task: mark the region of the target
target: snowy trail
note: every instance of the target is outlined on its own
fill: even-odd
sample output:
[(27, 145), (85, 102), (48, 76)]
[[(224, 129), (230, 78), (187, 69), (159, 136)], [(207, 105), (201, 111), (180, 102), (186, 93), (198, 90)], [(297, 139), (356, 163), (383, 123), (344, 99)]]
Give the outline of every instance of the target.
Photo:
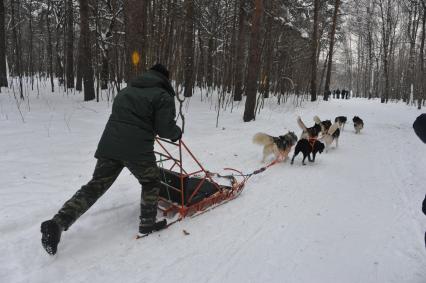
[[(110, 110), (106, 103), (89, 103), (83, 108), (77, 98), (45, 95), (42, 99), (32, 101), (32, 112), (25, 112), (26, 123), (22, 124), (9, 96), (0, 97), (4, 112), (0, 113), (0, 168), (2, 183), (0, 194), (2, 205), (0, 209), (0, 282), (295, 282), (426, 282), (426, 254), (423, 241), (426, 218), (421, 212), (421, 202), (426, 192), (426, 146), (417, 139), (411, 126), (419, 111), (402, 104), (383, 105), (376, 101), (356, 99), (326, 103), (306, 103), (300, 108), (294, 108), (290, 104), (279, 106), (269, 103), (255, 123), (241, 123), (241, 107), (230, 113), (221, 113), (220, 128), (215, 128), (216, 113), (209, 106), (194, 99), (189, 106), (185, 141), (208, 169), (218, 171), (227, 166), (241, 169), (248, 172), (261, 167), (261, 148), (251, 143), (252, 134), (260, 131), (276, 135), (292, 130), (300, 134), (295, 120), (299, 114), (308, 125), (315, 114), (324, 119), (346, 114), (349, 121), (355, 114), (363, 118), (366, 125), (361, 135), (354, 135), (352, 123), (348, 122), (339, 142), (339, 147), (317, 156), (315, 164), (301, 165), (301, 156), (297, 157), (293, 166), (287, 162), (279, 164), (250, 179), (243, 194), (236, 200), (195, 218), (187, 219), (172, 226), (167, 230), (138, 241), (134, 240), (138, 222), (140, 190), (136, 180), (125, 169), (110, 190), (68, 231), (64, 233), (57, 256), (49, 258), (41, 248), (39, 228), (40, 222), (53, 215), (64, 201), (89, 179), (95, 162), (92, 156)], [(184, 236), (183, 230), (191, 234)]]

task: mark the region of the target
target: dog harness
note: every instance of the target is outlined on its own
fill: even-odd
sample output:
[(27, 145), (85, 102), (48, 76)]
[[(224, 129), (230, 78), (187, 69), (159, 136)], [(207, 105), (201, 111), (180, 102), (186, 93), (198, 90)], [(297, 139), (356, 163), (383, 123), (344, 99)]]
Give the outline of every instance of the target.
[(317, 138), (309, 138), (308, 141), (311, 147), (311, 151), (313, 151), (315, 143), (317, 140)]

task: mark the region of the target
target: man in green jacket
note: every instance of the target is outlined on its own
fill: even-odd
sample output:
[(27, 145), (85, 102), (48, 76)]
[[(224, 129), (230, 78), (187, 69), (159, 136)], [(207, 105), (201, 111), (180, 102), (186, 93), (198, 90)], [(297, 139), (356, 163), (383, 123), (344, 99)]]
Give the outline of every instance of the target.
[(180, 139), (182, 134), (181, 129), (176, 125), (175, 118), (176, 113), (174, 99), (175, 93), (169, 81), (169, 72), (163, 65), (157, 64), (141, 76), (130, 82), (129, 86), (119, 92), (114, 101), (111, 114), (99, 143), (95, 155), (97, 162), (92, 179), (72, 196), (51, 220), (47, 220), (41, 224), (42, 244), (45, 250), (52, 255), (56, 254), (58, 244), (60, 240), (62, 231), (65, 231), (107, 191), (125, 166), (132, 173), (142, 186), (139, 233), (146, 234), (164, 228), (167, 224), (166, 220), (156, 222), (157, 206), (160, 184), (159, 172), (154, 153), (154, 140), (156, 136), (176, 141)]

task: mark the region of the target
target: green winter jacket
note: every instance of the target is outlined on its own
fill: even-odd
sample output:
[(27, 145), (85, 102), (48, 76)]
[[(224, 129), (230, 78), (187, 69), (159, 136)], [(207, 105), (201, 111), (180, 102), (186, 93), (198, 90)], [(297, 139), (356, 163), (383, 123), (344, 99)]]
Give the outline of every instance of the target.
[(176, 112), (174, 99), (175, 93), (168, 79), (160, 73), (150, 69), (148, 72), (132, 81), (129, 86), (119, 92), (114, 100), (112, 108), (112, 113), (107, 123), (95, 154), (95, 158), (106, 158), (125, 161), (155, 161), (154, 148), (154, 139), (157, 135), (163, 138), (174, 140), (181, 138), (181, 129), (176, 125), (175, 118)]

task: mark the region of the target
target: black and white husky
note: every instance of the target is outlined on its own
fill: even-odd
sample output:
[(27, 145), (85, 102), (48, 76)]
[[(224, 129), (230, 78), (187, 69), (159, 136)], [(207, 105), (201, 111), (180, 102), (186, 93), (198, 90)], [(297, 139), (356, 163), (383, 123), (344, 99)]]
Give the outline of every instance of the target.
[(339, 116), (335, 118), (335, 122), (338, 123), (339, 123), (339, 127), (341, 131), (342, 129), (342, 132), (347, 121), (347, 117), (345, 116)]
[(357, 116), (354, 116), (353, 119), (354, 127), (356, 135), (357, 134), (359, 134), (361, 130), (362, 128), (363, 130), (364, 124), (364, 123), (362, 119)]

